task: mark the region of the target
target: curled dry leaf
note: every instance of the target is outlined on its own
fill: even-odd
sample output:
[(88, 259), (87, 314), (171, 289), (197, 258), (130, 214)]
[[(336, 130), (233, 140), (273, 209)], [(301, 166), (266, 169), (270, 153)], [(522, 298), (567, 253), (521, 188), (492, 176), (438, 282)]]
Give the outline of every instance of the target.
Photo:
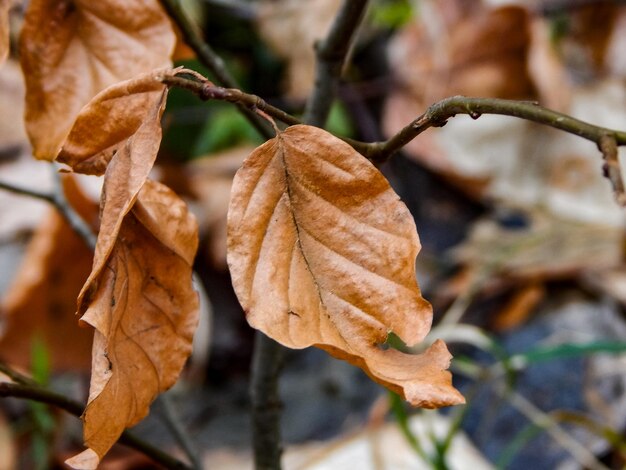
[(292, 126), (255, 150), (235, 176), (228, 219), (228, 262), (235, 290), (251, 325), (288, 347), (299, 348), (315, 345), (362, 368), (375, 380), (401, 394), (415, 406), (434, 407), (463, 403), (463, 397), (451, 386), (451, 374), (446, 371), (451, 356), (442, 342), (437, 342), (424, 354), (415, 356), (380, 348), (392, 331), (408, 344), (416, 344), (428, 333), (432, 319), (431, 306), (422, 298), (415, 276), (415, 259), (420, 247), (412, 216), (375, 167), (345, 143), (325, 131), (309, 126)]
[(148, 120), (151, 113), (161, 103), (166, 88), (161, 82), (162, 77), (174, 75), (180, 69), (165, 69), (144, 74), (135, 78), (108, 87), (93, 98), (80, 112), (58, 156), (59, 161), (68, 165), (77, 173), (102, 175), (114, 153), (138, 130), (142, 123)]
[(0, 65), (5, 61), (8, 56), (9, 52), (10, 41), (9, 30), (9, 11), (12, 1), (13, 0), (0, 0)]
[[(90, 448), (66, 462), (75, 468), (96, 468), (100, 460), (119, 437), (125, 428), (134, 425), (147, 415), (150, 403), (161, 393), (174, 384), (191, 352), (193, 334), (198, 321), (198, 297), (192, 286), (192, 264), (197, 247), (197, 224), (182, 200), (164, 185), (148, 180), (144, 185), (131, 212), (127, 214), (116, 233), (114, 246), (104, 261), (104, 267), (93, 281), (96, 288), (80, 321), (95, 327), (92, 363), (92, 374), (88, 404), (83, 416), (85, 445)], [(94, 264), (98, 265), (103, 261), (96, 259)]]
[[(48, 216), (38, 228), (29, 246), (19, 271), (0, 306), (4, 316), (3, 334), (0, 340), (0, 356), (5, 360), (26, 369), (30, 368), (33, 340), (42, 341), (54, 370), (89, 370), (92, 333), (77, 326), (74, 300), (91, 268), (93, 253), (56, 210), (51, 210)], [(84, 195), (71, 175), (64, 175), (63, 180), (67, 199), (84, 220), (94, 227), (98, 218), (98, 205)], [(66, 340), (72, 338), (71, 343)]]
[(175, 36), (169, 20), (157, 0), (109, 0), (96, 2), (85, 0), (32, 0), (29, 5), (20, 39), (20, 58), (26, 81), (26, 126), (36, 157), (51, 160), (56, 157), (80, 110), (99, 92), (114, 83), (131, 78), (141, 73), (170, 65), (170, 57), (175, 44)]
[(160, 120), (165, 107), (167, 89), (163, 89), (160, 93), (159, 101), (150, 111), (146, 119), (131, 137), (126, 140), (113, 157), (106, 170), (101, 200), (101, 224), (95, 251), (94, 263), (91, 273), (78, 298), (79, 313), (83, 313), (86, 304), (90, 302), (90, 295), (96, 287), (94, 283), (99, 276), (116, 241), (124, 216), (131, 210), (138, 194), (149, 174), (158, 153), (162, 132)]

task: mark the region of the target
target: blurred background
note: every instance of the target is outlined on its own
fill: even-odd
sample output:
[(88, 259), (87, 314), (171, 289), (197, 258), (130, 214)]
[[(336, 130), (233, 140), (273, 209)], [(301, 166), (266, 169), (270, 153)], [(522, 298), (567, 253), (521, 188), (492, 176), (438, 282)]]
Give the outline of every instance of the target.
[[(504, 116), (456, 116), (445, 127), (427, 130), (380, 168), (414, 215), (423, 248), (417, 260), (418, 280), (425, 297), (434, 305), (435, 325), (428, 340), (445, 339), (453, 355), (454, 383), (467, 397), (467, 405), (437, 411), (413, 410), (353, 367), (315, 349), (287, 352), (281, 383), (286, 469), (547, 469), (623, 469), (626, 465), (626, 265), (624, 261), (624, 212), (615, 202), (608, 179), (603, 176), (601, 154), (591, 142), (540, 125)], [(444, 96), (459, 95), (529, 100), (603, 127), (626, 130), (626, 7), (618, 1), (560, 0), (497, 1), (461, 0), (373, 0), (349, 57), (326, 128), (335, 134), (366, 141), (385, 140)], [(201, 245), (195, 266), (204, 309), (193, 356), (179, 384), (167, 394), (209, 469), (251, 469), (248, 381), (254, 335), (232, 291), (225, 258), (227, 209), (232, 178), (246, 156), (263, 140), (233, 105), (219, 102), (204, 103), (183, 90), (172, 90), (163, 122), (165, 133), (155, 174), (189, 202), (201, 225)], [(87, 395), (91, 345), (90, 330), (77, 328), (74, 300), (91, 268), (91, 252), (55, 212), (42, 202), (0, 190), (0, 358), (56, 390), (83, 402)], [(184, 6), (244, 89), (295, 115), (300, 115), (313, 84), (315, 65), (314, 43), (325, 36), (341, 0), (186, 0)], [(61, 468), (63, 460), (82, 447), (79, 420), (46, 406), (16, 399), (0, 400), (0, 469)], [(0, 180), (43, 191), (53, 189), (55, 167), (32, 159), (22, 124), (23, 81), (15, 55), (0, 70)], [(80, 178), (83, 195), (73, 185), (66, 187), (68, 198), (88, 220), (97, 216), (98, 178)], [(179, 454), (157, 403), (149, 417), (135, 429), (141, 436)], [(152, 462), (118, 445), (101, 466), (106, 469), (154, 468)], [(176, 62), (212, 77), (182, 42), (176, 50)], [(24, 10), (16, 5), (11, 16), (15, 41)]]

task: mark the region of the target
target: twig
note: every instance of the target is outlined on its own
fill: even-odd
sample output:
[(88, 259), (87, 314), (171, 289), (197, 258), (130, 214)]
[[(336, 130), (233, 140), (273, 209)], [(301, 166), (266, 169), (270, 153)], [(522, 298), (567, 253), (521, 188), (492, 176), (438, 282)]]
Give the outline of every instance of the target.
[(157, 399), (161, 416), (163, 421), (185, 453), (191, 462), (193, 469), (198, 470), (202, 470), (203, 466), (199, 453), (193, 444), (191, 436), (187, 433), (174, 409), (171, 401), (169, 395), (166, 393), (160, 395)]
[(24, 385), (37, 385), (37, 382), (31, 378), (20, 373), (14, 370), (4, 363), (0, 361), (0, 373), (2, 373), (11, 379), (13, 382)]
[(304, 121), (313, 126), (323, 127), (325, 123), (336, 93), (337, 86), (346, 57), (354, 41), (355, 35), (362, 20), (367, 6), (367, 0), (344, 0), (338, 13), (325, 40), (316, 45), (317, 58), (316, 75), (314, 89), (307, 103)]
[[(161, 4), (171, 19), (179, 29), (185, 42), (189, 45), (196, 54), (201, 63), (207, 67), (220, 85), (230, 88), (239, 88), (238, 83), (228, 71), (223, 60), (201, 36), (196, 25), (193, 23), (184, 10), (179, 0), (160, 0)], [(266, 138), (273, 138), (273, 132), (260, 117), (246, 107), (238, 103), (236, 104), (248, 120), (257, 130), (260, 134)]]
[(18, 186), (5, 182), (0, 181), (0, 188), (17, 194), (42, 200), (51, 204), (56, 208), (65, 219), (70, 226), (85, 242), (92, 250), (95, 249), (96, 241), (96, 237), (91, 229), (71, 206), (65, 197), (61, 180), (59, 174), (54, 166), (52, 165), (55, 183), (55, 187), (53, 193), (46, 193)]
[(14, 185), (10, 183), (0, 181), (0, 189), (1, 189), (17, 194), (34, 198), (39, 199), (45, 201), (54, 205), (55, 203), (53, 194), (46, 193), (19, 186)]
[(250, 392), (252, 401), (252, 415), (254, 458), (256, 470), (281, 470), (281, 457), (282, 451), (280, 433), (280, 418), (282, 406), (278, 391), (278, 380), (283, 362), (283, 347), (257, 330), (255, 338), (251, 376)]
[(622, 206), (626, 206), (626, 195), (619, 162), (618, 159), (618, 151), (616, 139), (610, 135), (605, 135), (600, 137), (600, 141), (598, 143), (598, 147), (602, 153), (605, 161), (603, 168), (605, 176), (608, 178), (612, 185), (617, 202)]
[(502, 397), (508, 399), (512, 406), (516, 409), (535, 425), (545, 430), (558, 444), (569, 452), (581, 465), (592, 470), (611, 470), (599, 461), (592, 452), (565, 431), (562, 428), (550, 415), (541, 410), (519, 393), (509, 390), (503, 386), (495, 386), (496, 392)]
[[(446, 124), (447, 120), (459, 114), (466, 114), (477, 120), (482, 114), (492, 114), (516, 117), (546, 125), (578, 136), (596, 143), (603, 153), (607, 162), (607, 174), (614, 186), (619, 201), (626, 203), (626, 198), (619, 195), (624, 193), (620, 169), (616, 154), (610, 147), (626, 145), (626, 132), (597, 126), (543, 107), (533, 102), (528, 102), (491, 98), (477, 98), (454, 96), (440, 101), (429, 107), (427, 111), (386, 141), (368, 143), (346, 138), (341, 138), (356, 150), (374, 163), (382, 163), (420, 134), (432, 127), (441, 127)], [(218, 87), (209, 82), (201, 82), (195, 79), (182, 75), (163, 78), (163, 83), (189, 90), (204, 100), (213, 99), (241, 104), (252, 109), (258, 108), (274, 118), (288, 125), (302, 124), (301, 120), (267, 103), (256, 95), (248, 94), (236, 89)]]
[[(251, 110), (260, 110), (264, 112), (268, 115), (288, 125), (295, 125), (303, 123), (300, 119), (278, 108), (267, 103), (261, 98), (255, 95), (246, 93), (234, 88), (225, 88), (215, 85), (208, 81), (203, 82), (191, 77), (186, 76), (184, 70), (181, 74), (174, 76), (168, 76), (161, 79), (162, 83), (167, 85), (185, 89), (197, 95), (200, 99), (207, 100), (212, 100), (225, 101), (245, 106)], [(372, 144), (362, 142), (347, 138), (339, 137), (362, 154), (366, 156), (373, 150), (378, 151), (377, 143)], [(270, 137), (274, 137), (273, 133)]]
[(53, 204), (65, 219), (72, 229), (84, 240), (88, 247), (94, 250), (97, 242), (97, 237), (94, 233), (91, 228), (71, 206), (65, 196), (63, 185), (57, 164), (53, 164), (52, 168), (55, 187), (53, 194)]
[(476, 98), (460, 96), (454, 96), (442, 100), (430, 106), (424, 114), (410, 123), (387, 141), (371, 144), (368, 152), (367, 157), (375, 161), (383, 161), (424, 131), (432, 127), (441, 127), (446, 124), (448, 119), (459, 114), (465, 114), (477, 120), (482, 114), (491, 114), (512, 116), (546, 125), (581, 137), (599, 144), (604, 135), (613, 137), (617, 145), (626, 145), (626, 132), (609, 129), (593, 125), (564, 114), (543, 107), (534, 102), (530, 102), (490, 98)]
[[(83, 405), (64, 396), (37, 386), (16, 383), (0, 382), (0, 397), (10, 397), (23, 398), (55, 406), (77, 417), (81, 416), (83, 412)], [(120, 437), (119, 442), (125, 445), (141, 452), (163, 466), (169, 469), (182, 470), (192, 470), (187, 465), (166, 453), (139, 438), (126, 430)]]

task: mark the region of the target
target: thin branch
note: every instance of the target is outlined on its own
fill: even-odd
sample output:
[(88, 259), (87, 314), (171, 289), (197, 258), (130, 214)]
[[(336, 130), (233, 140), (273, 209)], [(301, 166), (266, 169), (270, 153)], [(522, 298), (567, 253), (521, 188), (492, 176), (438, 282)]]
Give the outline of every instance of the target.
[[(16, 383), (4, 382), (0, 382), (0, 397), (8, 397), (23, 398), (55, 406), (77, 417), (81, 416), (83, 412), (83, 405), (64, 396), (37, 386)], [(120, 438), (118, 442), (141, 452), (163, 466), (169, 469), (182, 470), (192, 470), (187, 465), (159, 449), (144, 441), (129, 432), (125, 431)]]
[(53, 194), (53, 204), (65, 219), (70, 226), (85, 242), (92, 251), (96, 248), (97, 238), (92, 229), (72, 207), (66, 198), (61, 177), (57, 165), (53, 165), (52, 168), (55, 187)]
[(619, 162), (618, 159), (618, 152), (617, 143), (615, 137), (610, 135), (602, 135), (598, 144), (598, 146), (604, 158), (605, 162), (603, 169), (605, 175), (611, 183), (618, 203), (623, 206), (626, 206), (626, 195)]
[(252, 405), (252, 428), (255, 466), (256, 470), (280, 470), (282, 450), (280, 432), (280, 418), (282, 407), (278, 390), (278, 380), (283, 363), (283, 355), (284, 351), (282, 346), (259, 331), (255, 335), (250, 390)]
[[(295, 125), (304, 123), (299, 119), (278, 108), (267, 103), (261, 98), (255, 95), (246, 93), (238, 89), (217, 86), (208, 81), (201, 82), (192, 77), (185, 76), (185, 72), (178, 75), (163, 77), (162, 82), (167, 85), (185, 89), (197, 95), (200, 99), (224, 101), (242, 105), (253, 111), (258, 109), (277, 120), (288, 125)], [(347, 138), (339, 137), (365, 156), (374, 153), (379, 152), (378, 143), (366, 143)]]
[(304, 121), (311, 125), (323, 127), (335, 97), (337, 87), (343, 68), (345, 60), (354, 42), (355, 37), (363, 18), (368, 4), (368, 0), (344, 0), (338, 13), (325, 40), (316, 46), (317, 58), (316, 75), (314, 89), (307, 103)]
[[(196, 25), (192, 21), (184, 10), (179, 0), (160, 0), (161, 4), (171, 19), (179, 29), (185, 42), (189, 45), (196, 54), (200, 62), (208, 68), (220, 85), (230, 88), (239, 88), (238, 83), (228, 71), (223, 60), (201, 36)], [(273, 138), (273, 132), (260, 117), (241, 104), (237, 103), (238, 107), (248, 120), (257, 130), (260, 134), (266, 138)]]
[(488, 114), (504, 115), (516, 117), (546, 125), (581, 137), (594, 142), (599, 145), (603, 136), (612, 136), (618, 145), (626, 145), (626, 132), (596, 126), (561, 113), (543, 107), (534, 102), (521, 101), (491, 98), (476, 98), (460, 96), (454, 96), (442, 100), (430, 106), (424, 114), (410, 123), (387, 141), (370, 145), (368, 157), (375, 161), (383, 161), (396, 152), (422, 132), (432, 127), (441, 127), (446, 124), (448, 119), (459, 114), (465, 114), (477, 120), (481, 115)]
[(182, 424), (174, 408), (169, 395), (166, 393), (160, 395), (157, 399), (158, 409), (163, 421), (183, 450), (189, 459), (194, 470), (203, 470), (202, 460), (198, 451), (193, 444), (193, 440)]
[(0, 372), (10, 378), (13, 382), (24, 385), (29, 385), (36, 386), (37, 382), (31, 378), (16, 371), (11, 368), (3, 362), (0, 362)]
[[(543, 107), (533, 102), (528, 102), (491, 98), (477, 98), (454, 96), (440, 101), (429, 107), (425, 113), (410, 123), (387, 141), (367, 143), (347, 138), (341, 138), (356, 150), (374, 163), (382, 163), (420, 134), (432, 127), (443, 127), (447, 120), (459, 114), (466, 114), (477, 120), (482, 114), (492, 114), (516, 117), (546, 125), (578, 136), (596, 143), (605, 156), (607, 167), (607, 174), (613, 185), (619, 202), (626, 203), (626, 196), (619, 196), (625, 192), (616, 153), (611, 150), (613, 145), (618, 146), (626, 145), (626, 132), (597, 126)], [(186, 77), (182, 74), (172, 77), (164, 77), (163, 83), (189, 90), (204, 100), (213, 99), (241, 104), (251, 109), (259, 109), (276, 119), (288, 125), (302, 124), (301, 120), (267, 103), (258, 96), (245, 93), (239, 90), (219, 87), (209, 82), (201, 82), (194, 78)]]
[(71, 206), (66, 200), (60, 176), (53, 165), (53, 171), (55, 182), (54, 192), (46, 193), (18, 186), (5, 182), (0, 181), (0, 188), (13, 193), (42, 200), (53, 205), (65, 219), (70, 226), (85, 242), (92, 250), (95, 249), (96, 241), (96, 237), (89, 226)]
[(55, 203), (53, 194), (46, 193), (15, 185), (5, 182), (0, 181), (0, 189), (1, 189), (17, 194), (34, 198), (39, 199), (54, 205)]

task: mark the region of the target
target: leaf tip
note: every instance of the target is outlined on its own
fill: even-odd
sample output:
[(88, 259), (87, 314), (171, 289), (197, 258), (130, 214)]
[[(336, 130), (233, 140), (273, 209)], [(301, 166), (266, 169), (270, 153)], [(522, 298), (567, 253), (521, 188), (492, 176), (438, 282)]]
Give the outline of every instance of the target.
[(65, 461), (65, 464), (73, 469), (78, 470), (96, 470), (100, 462), (100, 458), (96, 452), (89, 448), (79, 454)]

